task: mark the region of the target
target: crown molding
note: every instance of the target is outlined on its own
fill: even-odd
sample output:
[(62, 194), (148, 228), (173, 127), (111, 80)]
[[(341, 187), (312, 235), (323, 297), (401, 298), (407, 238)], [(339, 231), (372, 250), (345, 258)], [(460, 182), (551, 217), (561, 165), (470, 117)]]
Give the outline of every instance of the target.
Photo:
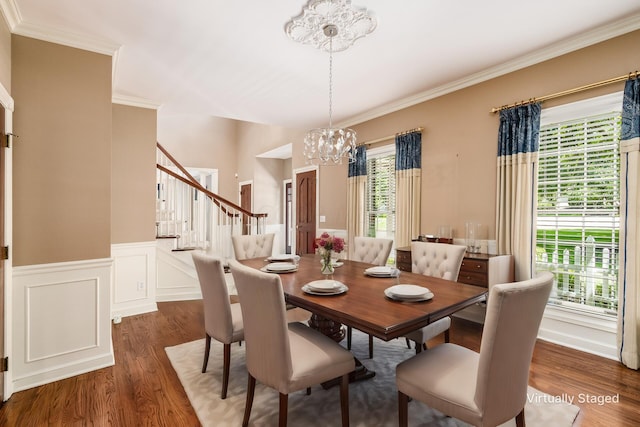
[(129, 106), (156, 110), (160, 108), (161, 104), (157, 102), (142, 98), (114, 93), (112, 96), (112, 103), (117, 104)]
[(113, 56), (121, 46), (112, 41), (91, 36), (81, 35), (43, 26), (31, 24), (26, 22), (21, 22), (13, 28), (12, 33), (19, 35), (33, 38), (58, 44), (106, 55)]
[(402, 99), (367, 111), (361, 114), (351, 117), (335, 126), (344, 127), (353, 126), (418, 104), (489, 80), (524, 68), (580, 49), (636, 30), (640, 29), (640, 12), (615, 22), (561, 41), (532, 53), (501, 64), (452, 82)]
[(14, 0), (0, 0), (0, 9), (10, 31), (13, 32), (13, 30), (22, 19), (21, 15), (17, 6)]
[(54, 43), (106, 55), (113, 56), (121, 46), (113, 41), (85, 35), (81, 35), (39, 25), (32, 24), (24, 21), (17, 5), (14, 0), (0, 0), (0, 9), (11, 33)]

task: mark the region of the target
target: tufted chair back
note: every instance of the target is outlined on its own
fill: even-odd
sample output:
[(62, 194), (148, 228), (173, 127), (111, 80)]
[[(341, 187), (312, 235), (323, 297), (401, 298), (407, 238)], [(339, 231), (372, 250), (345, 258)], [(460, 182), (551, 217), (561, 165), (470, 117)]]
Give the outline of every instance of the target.
[(412, 272), (429, 276), (455, 281), (457, 280), (459, 272), (464, 256), (466, 248), (465, 246), (440, 243), (422, 242), (411, 242), (412, 268)]
[(232, 241), (235, 257), (238, 260), (242, 260), (260, 257), (267, 257), (272, 255), (274, 237), (274, 233), (267, 234), (243, 235), (232, 235)]
[(387, 262), (393, 243), (392, 239), (375, 238), (371, 237), (357, 236), (354, 240), (353, 260), (373, 264), (380, 266), (384, 266)]

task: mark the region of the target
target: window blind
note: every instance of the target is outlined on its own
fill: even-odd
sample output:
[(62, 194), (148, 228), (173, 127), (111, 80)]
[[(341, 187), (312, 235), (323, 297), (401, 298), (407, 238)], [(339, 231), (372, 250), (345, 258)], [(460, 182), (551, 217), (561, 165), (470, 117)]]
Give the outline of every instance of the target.
[(556, 285), (550, 300), (559, 304), (569, 303), (589, 307), (598, 307), (614, 314), (617, 307), (617, 280), (620, 194), (619, 189), (620, 170), (619, 141), (621, 117), (619, 111), (541, 126), (540, 135), (538, 181), (538, 204), (536, 260), (538, 269), (552, 270), (556, 275)]
[(395, 201), (396, 188), (395, 171), (395, 154), (387, 155), (368, 158), (367, 163), (367, 180), (366, 203), (367, 234), (371, 237), (384, 237), (391, 236), (392, 239), (395, 228)]

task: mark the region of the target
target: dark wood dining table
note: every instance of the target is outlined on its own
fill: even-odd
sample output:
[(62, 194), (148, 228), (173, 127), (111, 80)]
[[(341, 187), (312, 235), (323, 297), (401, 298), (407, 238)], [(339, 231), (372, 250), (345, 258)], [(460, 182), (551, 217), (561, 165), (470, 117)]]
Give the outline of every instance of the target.
[[(336, 331), (342, 331), (341, 324), (347, 325), (386, 341), (403, 336), (408, 333), (454, 313), (477, 302), (484, 301), (487, 293), (487, 288), (470, 285), (408, 272), (400, 272), (399, 278), (366, 276), (365, 271), (371, 264), (347, 260), (341, 261), (343, 265), (336, 267), (333, 274), (329, 276), (322, 274), (320, 270), (320, 257), (316, 255), (303, 255), (300, 259), (297, 271), (289, 273), (279, 273), (287, 303), (306, 309), (314, 314), (310, 323), (327, 320), (336, 326)], [(432, 291), (434, 296), (431, 300), (420, 302), (408, 302), (393, 300), (385, 296), (384, 290), (399, 283), (416, 285), (425, 287)], [(311, 295), (302, 290), (303, 285), (316, 280), (329, 279), (329, 277), (348, 286), (348, 291), (338, 295)], [(267, 265), (268, 261), (263, 257), (239, 261), (248, 266), (259, 269)], [(334, 337), (337, 341), (345, 335), (343, 331), (340, 337)]]

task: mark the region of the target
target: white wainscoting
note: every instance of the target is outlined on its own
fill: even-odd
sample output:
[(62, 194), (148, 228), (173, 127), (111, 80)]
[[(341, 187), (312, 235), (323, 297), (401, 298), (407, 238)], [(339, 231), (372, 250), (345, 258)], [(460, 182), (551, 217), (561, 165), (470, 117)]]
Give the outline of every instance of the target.
[(157, 276), (156, 301), (160, 302), (165, 301), (175, 301), (197, 299), (201, 299), (202, 297), (196, 271), (191, 256), (192, 251), (171, 251), (166, 242), (159, 239), (157, 249)]
[(13, 337), (10, 364), (13, 392), (48, 383), (112, 365), (114, 361), (111, 338), (110, 305), (110, 293), (112, 262), (111, 258), (72, 262), (13, 267), (12, 313)]
[(618, 353), (616, 339), (616, 319), (609, 316), (587, 313), (581, 313), (568, 309), (547, 304), (539, 331), (538, 338), (547, 341), (611, 359), (618, 360)]
[(156, 241), (121, 244), (115, 244), (111, 246), (111, 255), (114, 260), (113, 269), (113, 283), (111, 295), (111, 318), (123, 317), (150, 312), (157, 310), (156, 297)]

